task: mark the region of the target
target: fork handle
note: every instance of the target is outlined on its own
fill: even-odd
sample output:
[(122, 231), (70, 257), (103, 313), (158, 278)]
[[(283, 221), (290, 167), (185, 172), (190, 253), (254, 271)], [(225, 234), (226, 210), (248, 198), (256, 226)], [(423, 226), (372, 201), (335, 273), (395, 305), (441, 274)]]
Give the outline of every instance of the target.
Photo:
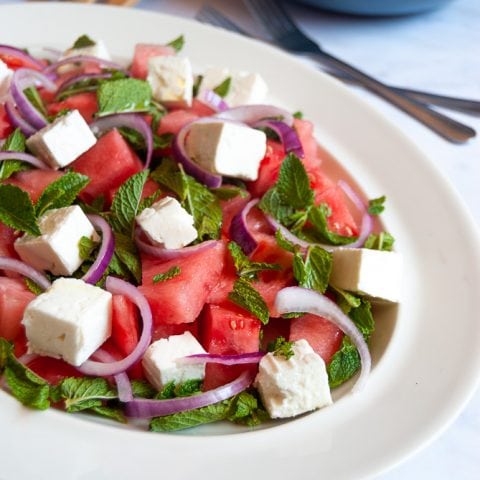
[(386, 85), (363, 72), (324, 51), (319, 49), (311, 53), (318, 61), (343, 72), (357, 80), (359, 83), (404, 111), (446, 139), (454, 143), (462, 143), (467, 141), (471, 138), (475, 137), (476, 133), (473, 129), (436, 111), (429, 108), (424, 104), (418, 101), (408, 97), (397, 91), (393, 90)]

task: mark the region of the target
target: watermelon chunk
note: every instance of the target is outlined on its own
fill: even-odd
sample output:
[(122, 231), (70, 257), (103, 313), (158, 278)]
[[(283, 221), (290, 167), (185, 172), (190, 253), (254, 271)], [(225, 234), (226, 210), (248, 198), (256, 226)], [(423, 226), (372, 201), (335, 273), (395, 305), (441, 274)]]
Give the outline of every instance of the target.
[[(209, 353), (218, 354), (237, 354), (259, 351), (260, 321), (246, 312), (232, 304), (222, 306), (208, 305), (202, 318), (203, 336), (203, 346)], [(216, 364), (207, 364), (203, 390), (210, 390), (233, 380), (246, 370), (256, 370), (257, 365), (247, 366), (228, 366)]]
[(136, 78), (142, 79), (146, 79), (148, 72), (148, 63), (149, 59), (154, 57), (175, 55), (175, 49), (169, 46), (152, 44), (137, 44), (135, 47), (133, 60), (130, 71), (131, 75)]
[[(219, 242), (211, 248), (198, 252), (185, 258), (174, 259), (166, 262), (162, 262), (152, 257), (142, 256), (142, 284), (139, 288), (147, 299), (152, 309), (154, 324), (170, 324), (191, 323), (198, 317), (211, 291), (218, 282), (224, 265), (225, 251), (225, 246), (224, 242)], [(153, 283), (153, 277), (158, 274), (166, 272), (175, 266), (179, 266), (181, 272), (178, 276), (163, 282)]]
[(14, 242), (17, 237), (14, 230), (0, 222), (0, 257), (4, 256), (12, 258), (17, 258), (17, 256), (13, 246)]
[(56, 102), (48, 104), (48, 111), (49, 115), (55, 115), (65, 109), (74, 110), (78, 110), (87, 123), (92, 123), (94, 114), (97, 112), (98, 108), (96, 93), (89, 92), (85, 92), (70, 96), (70, 97), (60, 102)]
[(81, 377), (84, 375), (81, 373), (72, 366), (62, 360), (49, 357), (40, 356), (30, 361), (27, 366), (38, 375), (52, 385), (56, 385), (65, 378), (72, 377)]
[(173, 335), (181, 335), (186, 332), (189, 331), (195, 338), (199, 339), (199, 324), (198, 320), (191, 323), (171, 324), (155, 324), (152, 334), (152, 342), (163, 338), (167, 338)]
[(168, 133), (176, 134), (186, 125), (199, 118), (198, 114), (184, 110), (176, 110), (166, 114), (165, 116), (161, 118), (159, 127), (157, 133), (161, 135)]
[(0, 105), (0, 139), (2, 139), (6, 138), (9, 134), (13, 132), (13, 127), (10, 122), (5, 110), (4, 105)]
[(36, 169), (32, 170), (24, 171), (15, 174), (4, 182), (15, 185), (29, 193), (32, 201), (36, 202), (46, 187), (53, 182), (62, 176), (63, 172), (52, 170), (41, 170)]
[(90, 178), (90, 183), (80, 192), (80, 197), (83, 201), (90, 202), (101, 194), (105, 195), (109, 190), (117, 188), (128, 178), (143, 169), (142, 163), (138, 157), (126, 141), (115, 128), (100, 138), (95, 145), (82, 155), (74, 162), (70, 165), (73, 170), (79, 173), (86, 175)]
[(303, 339), (307, 340), (311, 346), (322, 358), (328, 364), (334, 354), (340, 347), (344, 335), (342, 331), (331, 322), (319, 316), (308, 314), (301, 317), (291, 320), (289, 340), (292, 341)]

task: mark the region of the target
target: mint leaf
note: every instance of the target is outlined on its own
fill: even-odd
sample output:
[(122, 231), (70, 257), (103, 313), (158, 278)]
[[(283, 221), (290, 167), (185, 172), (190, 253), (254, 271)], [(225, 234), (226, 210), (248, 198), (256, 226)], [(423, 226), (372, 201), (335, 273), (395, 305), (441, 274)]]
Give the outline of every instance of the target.
[(281, 223), (285, 225), (289, 225), (292, 217), (295, 211), (291, 205), (284, 203), (280, 195), (275, 187), (267, 191), (258, 205), (260, 209), (266, 213), (271, 215)]
[(162, 191), (159, 189), (151, 195), (141, 200), (139, 206), (137, 210), (137, 215), (138, 215), (146, 208), (150, 208), (162, 195)]
[(280, 170), (278, 180), (275, 187), (280, 198), (283, 203), (289, 205), (295, 209), (304, 209), (313, 204), (313, 192), (310, 187), (310, 182), (304, 166), (300, 159), (295, 155), (290, 153), (283, 161)]
[[(109, 270), (123, 277), (128, 277), (132, 276), (136, 283), (140, 285), (142, 278), (142, 270), (140, 258), (137, 247), (131, 237), (116, 232), (114, 233), (115, 239), (115, 251), (112, 260), (109, 265)], [(115, 263), (119, 261), (119, 265)]]
[(143, 189), (148, 176), (148, 171), (144, 170), (128, 178), (119, 188), (113, 199), (111, 209), (112, 216), (110, 222), (115, 232), (123, 234), (132, 238), (135, 224), (135, 217), (137, 213)]
[[(2, 151), (19, 152), (25, 152), (25, 137), (19, 129), (17, 128), (6, 138), (0, 150)], [(28, 164), (22, 161), (15, 160), (13, 155), (11, 160), (0, 161), (0, 181), (9, 178), (14, 173), (25, 170), (30, 168)]]
[(18, 127), (6, 138), (4, 143), (1, 149), (3, 151), (8, 151), (25, 152), (26, 146), (26, 139), (24, 135)]
[(231, 301), (250, 312), (256, 317), (265, 325), (269, 322), (269, 311), (264, 299), (260, 294), (247, 280), (241, 278), (235, 281), (233, 289), (228, 295), (228, 297)]
[(294, 352), (292, 348), (294, 344), (294, 342), (287, 341), (283, 336), (279, 336), (273, 341), (268, 343), (267, 350), (268, 352), (272, 352), (275, 356), (283, 356), (287, 360), (293, 356)]
[(349, 292), (342, 289), (336, 287), (330, 286), (337, 294), (337, 303), (342, 310), (343, 311), (348, 314), (348, 312), (353, 308), (358, 308), (361, 304), (361, 299), (353, 294)]
[(177, 266), (172, 266), (174, 267), (170, 268), (167, 272), (155, 275), (152, 280), (154, 284), (161, 282), (163, 282), (171, 279), (177, 276), (181, 273), (181, 269)]
[(184, 397), (191, 396), (196, 394), (201, 393), (201, 389), (203, 380), (199, 379), (191, 379), (186, 381), (175, 386), (174, 393), (175, 397)]
[(71, 413), (102, 406), (104, 401), (117, 398), (117, 393), (113, 390), (105, 379), (101, 378), (90, 378), (86, 377), (80, 378), (69, 377), (62, 380), (58, 387), (58, 391), (60, 398), (64, 400), (66, 411)]
[(368, 209), (368, 213), (372, 215), (378, 215), (383, 212), (385, 208), (384, 204), (386, 200), (386, 196), (381, 196), (381, 197), (374, 199), (370, 200), (369, 203)]
[(79, 247), (79, 254), (81, 259), (84, 260), (89, 260), (91, 256), (92, 253), (98, 245), (98, 242), (96, 242), (90, 238), (85, 236), (82, 236), (80, 240), (78, 245)]
[(99, 107), (98, 116), (103, 116), (116, 113), (131, 112), (144, 112), (148, 111), (151, 103), (152, 95), (151, 88), (147, 81), (131, 78), (125, 78), (101, 83), (97, 90), (97, 98)]
[(260, 403), (258, 399), (254, 394), (244, 391), (237, 395), (231, 399), (230, 410), (227, 417), (227, 420), (240, 424), (246, 425), (250, 427), (256, 426), (269, 419), (270, 419), (269, 415)]
[(236, 242), (230, 241), (228, 247), (238, 276), (247, 280), (256, 280), (259, 272), (267, 270), (281, 270), (280, 265), (261, 262), (252, 262), (243, 252), (240, 246)]
[(77, 38), (71, 48), (74, 49), (78, 49), (96, 45), (96, 42), (94, 41), (89, 37), (85, 34)]
[(168, 399), (175, 398), (175, 383), (176, 382), (172, 381), (165, 384), (163, 388), (154, 398), (158, 400), (163, 400)]
[(296, 245), (285, 238), (280, 230), (277, 230), (275, 233), (276, 242), (279, 247), (291, 253), (295, 253), (296, 252), (298, 248)]
[(225, 187), (210, 188), (211, 192), (220, 200), (226, 201), (239, 196), (242, 198), (246, 198), (249, 194), (245, 190), (239, 187), (233, 186), (223, 186)]
[(364, 248), (367, 248), (377, 250), (392, 251), (395, 240), (393, 236), (386, 232), (382, 232), (378, 234), (371, 234), (367, 239), (364, 244)]
[(134, 397), (146, 398), (150, 399), (154, 398), (157, 393), (158, 393), (156, 389), (148, 382), (144, 380), (132, 380), (131, 384), (132, 390)]
[(172, 46), (170, 47), (174, 48), (177, 53), (183, 49), (185, 42), (184, 36), (182, 35), (180, 35), (180, 36), (171, 41), (172, 42), (167, 43), (167, 46)]
[(227, 96), (229, 92), (231, 85), (232, 79), (231, 77), (227, 77), (224, 81), (214, 88), (213, 89), (214, 92), (218, 95), (223, 98)]
[(204, 77), (202, 76), (204, 75), (198, 75), (195, 79), (192, 91), (192, 94), (194, 98), (198, 95), (200, 87)]
[(313, 234), (315, 239), (320, 242), (325, 242), (334, 245), (346, 245), (355, 241), (357, 237), (353, 237), (343, 236), (329, 230), (328, 223), (328, 218), (331, 213), (330, 207), (326, 204), (321, 204), (318, 206), (312, 207), (309, 211), (308, 219), (314, 227), (309, 232)]
[(368, 340), (373, 332), (375, 327), (373, 316), (371, 312), (371, 305), (369, 301), (364, 298), (362, 298), (359, 306), (352, 309), (349, 313), (350, 318), (351, 318), (366, 340)]
[(0, 337), (0, 375), (2, 374), (7, 364), (8, 359), (12, 354), (13, 356), (13, 345), (5, 339), (2, 337)]
[(90, 180), (87, 176), (73, 172), (67, 172), (67, 173), (50, 184), (45, 189), (42, 193), (35, 206), (35, 213), (37, 217), (39, 217), (44, 214), (47, 210), (61, 208), (70, 206), (75, 200), (80, 191), (88, 184)]
[(27, 233), (34, 236), (39, 236), (41, 233), (36, 222), (36, 217), (33, 204), (28, 193), (13, 185), (0, 185), (0, 221), (10, 227)]
[(300, 286), (324, 293), (327, 289), (332, 268), (332, 255), (321, 247), (313, 246), (308, 248), (305, 259), (304, 260), (299, 252), (295, 252), (293, 265), (294, 275)]
[(89, 409), (89, 412), (92, 412), (100, 416), (122, 423), (126, 424), (127, 420), (120, 407), (110, 407), (101, 405), (103, 406), (95, 406)]
[(162, 162), (151, 174), (151, 178), (159, 184), (174, 193), (178, 197), (180, 202), (184, 203), (186, 196), (186, 191), (188, 187), (186, 177), (179, 169), (177, 164), (169, 158), (165, 158)]
[(297, 111), (293, 113), (293, 117), (297, 119), (303, 119), (303, 116), (304, 118), (303, 112), (299, 111)]
[(44, 289), (39, 286), (29, 278), (25, 277), (24, 280), (25, 284), (30, 291), (36, 295), (39, 295), (43, 293), (44, 291)]
[(44, 102), (35, 86), (31, 86), (26, 88), (23, 92), (29, 101), (36, 110), (42, 115), (46, 118), (47, 116), (47, 111)]

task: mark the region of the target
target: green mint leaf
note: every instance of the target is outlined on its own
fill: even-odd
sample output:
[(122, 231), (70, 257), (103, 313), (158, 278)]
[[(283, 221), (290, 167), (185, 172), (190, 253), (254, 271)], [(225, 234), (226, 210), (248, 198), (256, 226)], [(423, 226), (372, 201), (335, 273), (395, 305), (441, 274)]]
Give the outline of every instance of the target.
[(155, 275), (152, 280), (154, 284), (161, 282), (163, 282), (171, 279), (179, 275), (180, 275), (181, 271), (180, 267), (176, 266), (171, 267), (167, 272)]
[(2, 337), (0, 337), (0, 375), (2, 374), (7, 364), (7, 362), (10, 356), (13, 355), (13, 345), (8, 341)]
[(176, 385), (174, 391), (175, 397), (185, 397), (194, 395), (200, 393), (203, 381), (204, 380), (198, 379), (190, 379), (180, 384)]
[(366, 241), (365, 240), (364, 248), (367, 248), (377, 250), (392, 251), (395, 240), (393, 236), (387, 232), (382, 232), (378, 234), (370, 234)]
[(98, 242), (96, 242), (90, 238), (85, 236), (82, 236), (79, 242), (79, 254), (81, 259), (84, 260), (88, 260), (90, 259), (93, 252), (96, 248), (98, 246)]
[(154, 398), (158, 400), (163, 400), (168, 399), (175, 398), (175, 383), (176, 382), (172, 381), (166, 384), (160, 392), (158, 392)]
[(142, 273), (140, 258), (137, 247), (131, 237), (116, 232), (114, 233), (115, 239), (115, 251), (112, 260), (109, 265), (109, 270), (123, 277), (132, 277), (138, 285), (141, 283)]
[(17, 128), (6, 138), (2, 146), (1, 151), (8, 151), (25, 152), (26, 146), (26, 138), (19, 128)]
[[(0, 150), (2, 151), (19, 152), (25, 152), (25, 137), (17, 127), (5, 140)], [(0, 181), (9, 178), (14, 173), (25, 170), (30, 168), (28, 164), (22, 161), (16, 160), (13, 155), (11, 160), (5, 160), (0, 162)]]
[(133, 396), (136, 397), (151, 399), (155, 397), (158, 393), (156, 389), (148, 382), (144, 380), (132, 380), (131, 384)]
[(254, 394), (247, 392), (241, 392), (241, 393), (232, 398), (231, 401), (230, 410), (227, 419), (230, 421), (240, 424), (246, 425), (250, 427), (256, 426), (269, 419), (270, 418), (268, 414), (260, 403), (258, 399)]
[(330, 362), (327, 366), (327, 371), (329, 379), (329, 384), (332, 389), (342, 384), (354, 375), (361, 365), (360, 358), (357, 350), (348, 337), (344, 337), (340, 348), (333, 356)]
[(247, 280), (241, 278), (235, 281), (233, 291), (228, 294), (228, 298), (234, 303), (250, 312), (256, 317), (265, 325), (269, 322), (269, 311), (264, 299), (260, 294)]
[(137, 211), (137, 215), (138, 215), (146, 208), (150, 208), (162, 195), (162, 190), (158, 190), (151, 195), (141, 200)]
[(366, 340), (368, 340), (373, 332), (375, 328), (375, 324), (371, 310), (371, 305), (369, 301), (364, 298), (362, 298), (359, 306), (350, 310), (349, 315)]
[(280, 222), (285, 225), (289, 225), (291, 218), (295, 211), (289, 204), (285, 204), (282, 199), (276, 188), (274, 187), (266, 192), (262, 199), (258, 205), (261, 210), (268, 214), (272, 216)]
[(285, 238), (280, 230), (277, 230), (275, 233), (276, 242), (279, 247), (291, 253), (295, 253), (298, 249), (296, 245)]
[(293, 113), (293, 117), (297, 119), (303, 119), (303, 116), (304, 118), (303, 112), (299, 111), (297, 111)]
[(330, 286), (337, 294), (337, 303), (344, 313), (349, 313), (352, 308), (358, 308), (361, 304), (361, 299), (353, 294), (349, 292), (342, 289), (336, 287)]
[(228, 95), (231, 85), (232, 79), (231, 77), (227, 77), (224, 81), (214, 88), (213, 89), (214, 92), (221, 97), (224, 98)]
[(244, 189), (234, 186), (228, 186), (223, 187), (219, 187), (210, 189), (213, 194), (220, 200), (226, 201), (239, 196), (242, 198), (246, 198), (249, 194)]
[(45, 188), (35, 206), (35, 213), (37, 217), (43, 215), (47, 210), (61, 208), (70, 206), (75, 200), (77, 196), (80, 192), (90, 181), (87, 176), (73, 172), (67, 172), (66, 174), (56, 180)]
[(98, 116), (103, 116), (116, 113), (129, 112), (147, 112), (150, 106), (152, 97), (151, 88), (147, 81), (131, 78), (125, 78), (101, 83), (97, 90), (97, 98), (99, 107)]
[(0, 221), (10, 227), (27, 233), (34, 236), (39, 236), (41, 233), (36, 222), (36, 217), (33, 204), (28, 193), (13, 185), (0, 185)]
[(329, 230), (328, 223), (328, 218), (331, 213), (331, 211), (327, 204), (321, 204), (318, 206), (312, 207), (309, 211), (308, 219), (314, 227), (310, 231), (319, 242), (323, 242), (335, 245), (346, 245), (355, 241), (357, 237), (342, 236)]
[(185, 42), (184, 36), (182, 35), (181, 35), (170, 42), (166, 45), (169, 46), (173, 48), (177, 53), (181, 51), (183, 49)]
[(204, 75), (198, 75), (195, 79), (192, 91), (192, 94), (194, 98), (198, 95), (200, 87), (204, 77), (202, 76)]
[(35, 86), (31, 86), (26, 88), (23, 92), (29, 101), (36, 110), (42, 115), (46, 118), (48, 114), (44, 102)]
[(148, 171), (144, 170), (128, 178), (119, 188), (113, 199), (111, 209), (112, 216), (110, 222), (115, 232), (123, 234), (132, 237), (135, 224), (135, 219), (139, 206), (143, 189), (148, 176)]
[(381, 197), (374, 199), (370, 200), (369, 203), (368, 209), (368, 213), (372, 215), (377, 215), (381, 214), (384, 210), (385, 208), (384, 204), (386, 200), (386, 196), (381, 196)]
[(298, 252), (294, 254), (294, 275), (300, 286), (324, 293), (327, 289), (332, 268), (332, 255), (321, 247), (313, 246), (308, 248), (306, 256), (304, 260)]
[(162, 162), (151, 174), (151, 178), (161, 186), (172, 192), (179, 198), (180, 202), (184, 202), (186, 197), (187, 183), (186, 178), (179, 169), (177, 164), (169, 158), (165, 158)]
[(313, 192), (310, 186), (310, 181), (304, 166), (300, 159), (293, 154), (289, 153), (283, 161), (280, 170), (278, 180), (275, 187), (280, 198), (283, 204), (289, 205), (295, 209), (305, 209), (313, 204)]
[(226, 400), (221, 402), (196, 409), (182, 412), (162, 417), (156, 417), (151, 420), (149, 427), (151, 431), (158, 432), (176, 431), (194, 427), (204, 424), (210, 423), (226, 419), (231, 407), (231, 400)]
[(273, 341), (268, 343), (267, 350), (268, 352), (272, 352), (275, 356), (283, 356), (287, 360), (293, 356), (294, 352), (292, 348), (294, 344), (294, 342), (287, 341), (283, 336), (279, 336)]
[(101, 405), (103, 406), (95, 406), (89, 409), (89, 412), (92, 412), (100, 416), (125, 424), (127, 423), (127, 419), (123, 413), (122, 409), (119, 407), (110, 407)]
[(228, 245), (228, 247), (238, 276), (247, 280), (256, 280), (259, 272), (267, 270), (281, 270), (280, 265), (261, 262), (252, 262), (244, 253), (239, 245), (231, 240)]
[(30, 291), (36, 295), (39, 295), (43, 293), (44, 291), (44, 289), (43, 289), (30, 279), (26, 277), (24, 279), (25, 284)]
[(96, 42), (94, 41), (89, 37), (85, 34), (77, 38), (71, 48), (74, 49), (78, 49), (96, 45)]

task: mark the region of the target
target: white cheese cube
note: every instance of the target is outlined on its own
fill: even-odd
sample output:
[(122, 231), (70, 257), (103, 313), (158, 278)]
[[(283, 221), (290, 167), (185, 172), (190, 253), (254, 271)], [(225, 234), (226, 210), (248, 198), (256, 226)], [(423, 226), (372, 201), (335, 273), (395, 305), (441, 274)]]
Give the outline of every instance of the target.
[(185, 332), (184, 334), (171, 336), (166, 339), (160, 339), (150, 345), (145, 354), (142, 361), (143, 368), (147, 379), (159, 392), (165, 385), (173, 381), (176, 384), (195, 379), (203, 379), (205, 375), (205, 364), (182, 365), (175, 361), (188, 355), (199, 354), (205, 354), (206, 352), (194, 336), (189, 332)]
[(111, 335), (112, 296), (109, 292), (76, 279), (59, 278), (55, 281), (51, 287), (28, 304), (25, 310), (22, 322), (25, 326), (29, 352), (62, 359), (75, 366), (79, 366), (91, 356), (104, 342)]
[(231, 71), (226, 68), (218, 68), (208, 68), (204, 73), (202, 81), (200, 85), (199, 94), (199, 98), (202, 98), (203, 93), (207, 90), (213, 90), (221, 84), (228, 78), (231, 78), (230, 86), (227, 94), (224, 98), (225, 102), (231, 107), (252, 104), (258, 104), (264, 102), (268, 92), (268, 87), (266, 83), (259, 74), (242, 71)]
[(93, 146), (96, 142), (96, 138), (81, 115), (78, 110), (74, 110), (56, 119), (53, 123), (48, 125), (27, 139), (27, 145), (30, 150), (45, 161), (53, 168), (61, 168), (68, 165)]
[(295, 416), (325, 406), (330, 405), (332, 401), (328, 381), (328, 377), (324, 361), (311, 347), (306, 340), (301, 339), (295, 342), (292, 348), (294, 355), (287, 360), (284, 356), (268, 353), (261, 359), (257, 376), (254, 383), (268, 412), (272, 418), (285, 418)]
[(210, 172), (252, 181), (257, 179), (260, 164), (266, 153), (266, 136), (264, 132), (239, 124), (231, 122), (221, 122), (212, 120), (211, 122), (193, 124), (187, 137), (185, 146), (187, 153), (191, 159)]
[(8, 94), (13, 73), (13, 72), (0, 58), (0, 99), (6, 95)]
[(79, 268), (83, 261), (80, 256), (79, 241), (83, 235), (97, 241), (98, 237), (93, 226), (81, 209), (78, 205), (47, 211), (39, 220), (38, 224), (42, 235), (36, 237), (26, 234), (16, 240), (13, 247), (23, 261), (39, 270), (47, 270), (56, 275), (62, 275), (69, 276)]
[[(60, 60), (76, 56), (90, 56), (109, 61), (111, 60), (111, 56), (103, 40), (99, 39), (92, 39), (96, 44), (79, 48), (71, 48), (65, 51), (59, 59)], [(58, 69), (59, 73), (65, 73), (76, 68), (75, 64), (68, 64), (62, 66)]]
[(148, 74), (147, 79), (152, 89), (153, 98), (159, 102), (171, 107), (180, 107), (184, 108), (192, 105), (193, 85), (193, 76), (191, 64), (188, 58), (176, 56), (158, 56), (150, 59), (148, 63)]
[(194, 221), (193, 217), (185, 210), (175, 198), (167, 196), (155, 203), (150, 207), (145, 209), (136, 217), (136, 221), (152, 244), (165, 247), (167, 249), (176, 249), (184, 247), (196, 239), (198, 235), (197, 231), (193, 225)]
[(398, 253), (394, 252), (344, 247), (333, 251), (333, 263), (330, 281), (333, 286), (346, 290), (359, 293), (385, 301), (398, 302), (400, 298), (401, 288), (402, 258)]

